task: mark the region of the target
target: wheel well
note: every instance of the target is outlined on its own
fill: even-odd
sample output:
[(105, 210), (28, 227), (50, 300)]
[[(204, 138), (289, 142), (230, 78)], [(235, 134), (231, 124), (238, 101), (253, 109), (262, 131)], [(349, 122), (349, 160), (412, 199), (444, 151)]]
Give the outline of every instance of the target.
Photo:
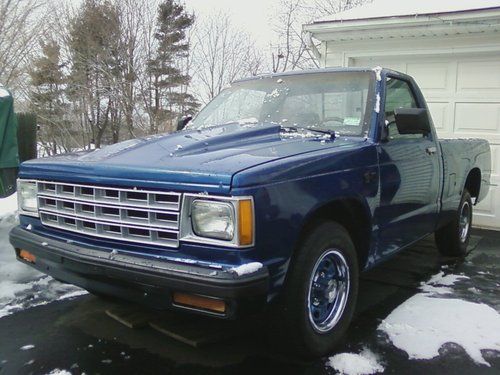
[(479, 169), (480, 168), (473, 168), (469, 173), (466, 180), (465, 185), (465, 189), (467, 189), (472, 197), (474, 198), (478, 198), (479, 196), (481, 181), (481, 173)]
[(355, 246), (358, 257), (358, 263), (361, 271), (366, 264), (368, 257), (371, 233), (371, 219), (366, 209), (362, 203), (356, 199), (343, 199), (331, 202), (319, 208), (310, 215), (301, 230), (298, 243), (300, 244), (310, 230), (316, 226), (320, 221), (331, 220), (343, 225), (349, 233), (352, 240)]

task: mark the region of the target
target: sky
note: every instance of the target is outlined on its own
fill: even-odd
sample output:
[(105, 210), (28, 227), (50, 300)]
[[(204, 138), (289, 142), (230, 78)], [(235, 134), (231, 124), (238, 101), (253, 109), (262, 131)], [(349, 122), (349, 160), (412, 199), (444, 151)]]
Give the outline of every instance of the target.
[(263, 48), (268, 47), (271, 40), (273, 31), (271, 21), (274, 13), (279, 3), (279, 0), (184, 0), (187, 8), (193, 10), (200, 15), (205, 15), (222, 11), (229, 14), (232, 18), (233, 26), (238, 26), (247, 31), (250, 35), (254, 37), (258, 45)]

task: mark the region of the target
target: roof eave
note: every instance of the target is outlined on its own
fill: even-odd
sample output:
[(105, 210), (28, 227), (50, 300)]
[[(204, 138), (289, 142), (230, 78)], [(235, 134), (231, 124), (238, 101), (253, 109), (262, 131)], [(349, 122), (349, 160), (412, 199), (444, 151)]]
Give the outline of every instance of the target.
[(469, 12), (459, 12), (441, 13), (407, 16), (385, 17), (369, 18), (352, 20), (324, 21), (303, 25), (303, 30), (312, 33), (316, 39), (323, 41), (332, 39), (329, 37), (324, 37), (330, 34), (340, 32), (344, 33), (350, 31), (354, 31), (382, 29), (389, 29), (393, 30), (411, 27), (415, 28), (422, 27), (442, 26), (448, 24), (453, 24), (453, 22), (471, 22), (488, 20), (495, 21), (500, 21), (500, 8), (493, 8), (484, 10)]

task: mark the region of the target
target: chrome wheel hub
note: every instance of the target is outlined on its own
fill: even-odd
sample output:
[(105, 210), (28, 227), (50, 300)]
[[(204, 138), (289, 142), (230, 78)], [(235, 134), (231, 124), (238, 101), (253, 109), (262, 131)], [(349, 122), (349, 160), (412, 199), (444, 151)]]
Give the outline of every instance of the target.
[(470, 227), (471, 219), (471, 208), (469, 202), (464, 202), (464, 203), (461, 208), (459, 219), (459, 238), (462, 243), (463, 243), (467, 240)]
[(329, 249), (322, 254), (317, 261), (313, 269), (311, 276), (308, 294), (308, 310), (309, 320), (314, 330), (320, 333), (324, 333), (329, 331), (337, 324), (341, 317), (346, 306), (350, 287), (349, 268), (343, 255), (337, 249)]

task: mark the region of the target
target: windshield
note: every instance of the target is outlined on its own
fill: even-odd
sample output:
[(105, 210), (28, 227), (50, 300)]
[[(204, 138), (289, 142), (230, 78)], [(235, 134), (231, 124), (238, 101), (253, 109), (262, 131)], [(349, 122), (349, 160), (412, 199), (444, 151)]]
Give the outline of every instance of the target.
[(342, 135), (362, 136), (368, 128), (368, 121), (373, 105), (371, 96), (367, 93), (372, 90), (373, 80), (372, 75), (368, 72), (325, 72), (262, 78), (238, 82), (222, 92), (201, 111), (198, 115), (189, 125), (190, 130), (231, 123), (244, 124), (267, 122), (274, 122), (286, 127), (315, 129), (335, 132)]

